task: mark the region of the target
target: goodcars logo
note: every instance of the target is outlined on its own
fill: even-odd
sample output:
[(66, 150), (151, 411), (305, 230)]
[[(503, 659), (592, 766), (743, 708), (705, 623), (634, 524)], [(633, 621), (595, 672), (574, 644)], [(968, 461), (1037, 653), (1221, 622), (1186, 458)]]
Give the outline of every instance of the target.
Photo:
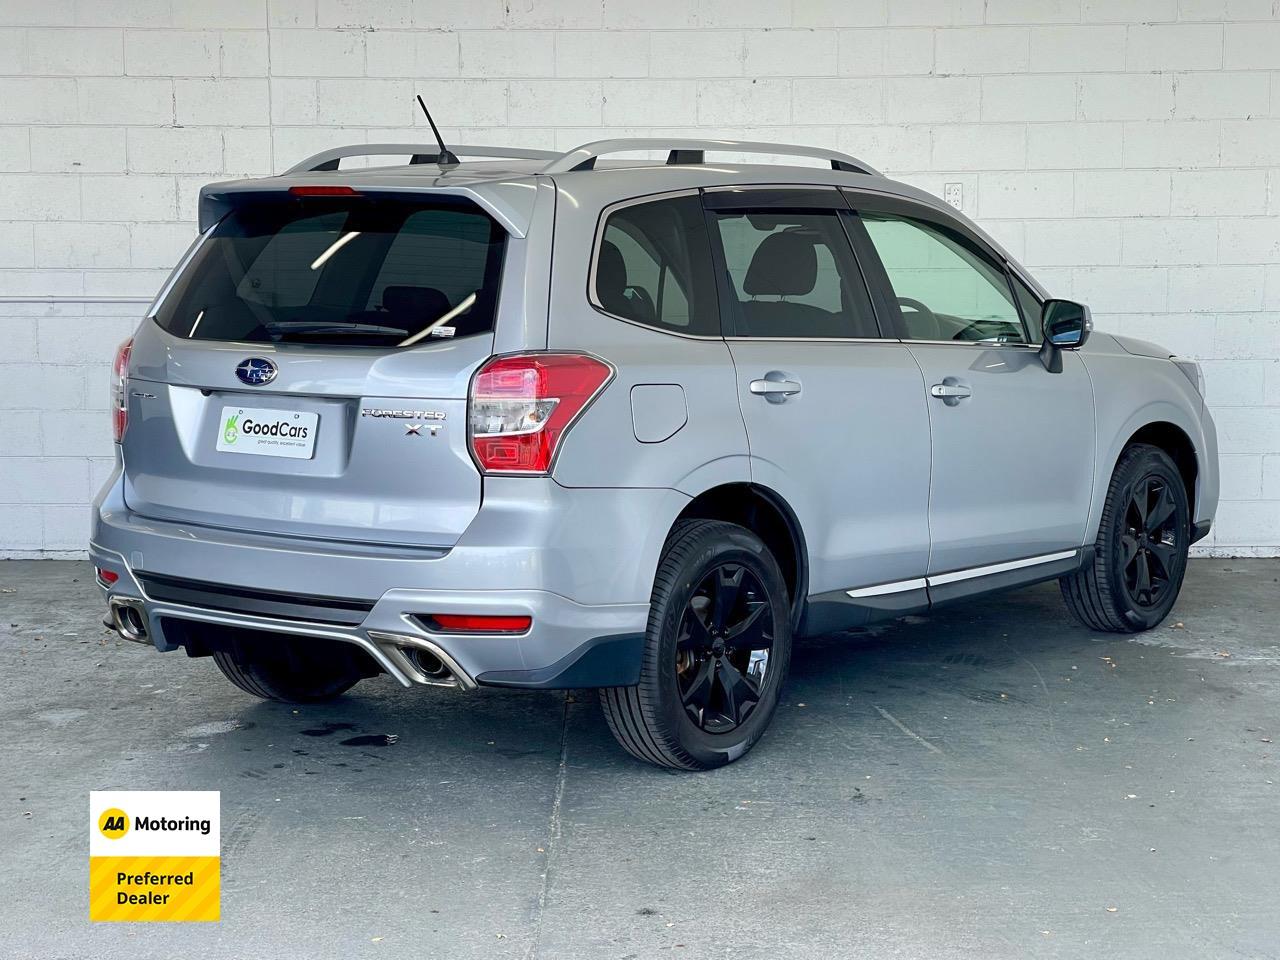
[(228, 444), (234, 444), (238, 437), (238, 428), (237, 423), (239, 415), (234, 413), (228, 417), (224, 429), (224, 441)]
[[(247, 418), (239, 426), (239, 431), (247, 435), (290, 438), (295, 439), (306, 439), (309, 433), (309, 427), (301, 425), (292, 424), (284, 420), (279, 420), (273, 423), (263, 423)], [(236, 417), (229, 417), (228, 422), (229, 427), (234, 427), (233, 421)], [(228, 444), (235, 441), (228, 439)]]

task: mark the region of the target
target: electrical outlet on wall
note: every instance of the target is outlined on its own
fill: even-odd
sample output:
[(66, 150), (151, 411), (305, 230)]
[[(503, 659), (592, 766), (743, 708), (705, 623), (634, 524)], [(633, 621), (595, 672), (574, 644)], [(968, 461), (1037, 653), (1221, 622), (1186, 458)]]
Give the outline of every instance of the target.
[(944, 184), (944, 191), (943, 198), (945, 202), (957, 210), (962, 209), (963, 197), (963, 183), (955, 182)]

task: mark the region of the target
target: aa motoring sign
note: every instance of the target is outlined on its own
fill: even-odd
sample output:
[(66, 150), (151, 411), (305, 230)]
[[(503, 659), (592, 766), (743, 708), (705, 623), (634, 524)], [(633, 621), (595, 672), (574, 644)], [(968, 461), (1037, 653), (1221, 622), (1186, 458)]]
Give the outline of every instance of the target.
[(218, 921), (220, 917), (220, 794), (215, 791), (109, 791), (90, 793), (90, 854), (89, 887), (90, 919), (94, 921)]

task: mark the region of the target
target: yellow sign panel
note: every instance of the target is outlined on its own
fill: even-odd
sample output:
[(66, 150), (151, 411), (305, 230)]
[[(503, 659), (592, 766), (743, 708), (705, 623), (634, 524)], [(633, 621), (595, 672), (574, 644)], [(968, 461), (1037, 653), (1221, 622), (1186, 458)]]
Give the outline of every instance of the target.
[(220, 917), (220, 874), (219, 793), (200, 791), (114, 791), (90, 793), (90, 818), (89, 914), (92, 921), (218, 921)]
[(220, 917), (220, 857), (90, 857), (90, 919), (94, 921), (218, 921)]

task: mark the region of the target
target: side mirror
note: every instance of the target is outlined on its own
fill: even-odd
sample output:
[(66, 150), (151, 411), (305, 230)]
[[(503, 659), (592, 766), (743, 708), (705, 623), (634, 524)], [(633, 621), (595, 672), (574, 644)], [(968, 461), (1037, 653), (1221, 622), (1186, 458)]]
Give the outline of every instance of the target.
[(1092, 330), (1092, 322), (1089, 308), (1085, 304), (1063, 299), (1049, 299), (1044, 302), (1042, 309), (1042, 326), (1044, 338), (1039, 355), (1046, 369), (1052, 373), (1062, 372), (1062, 365), (1060, 350), (1073, 349), (1083, 346)]

